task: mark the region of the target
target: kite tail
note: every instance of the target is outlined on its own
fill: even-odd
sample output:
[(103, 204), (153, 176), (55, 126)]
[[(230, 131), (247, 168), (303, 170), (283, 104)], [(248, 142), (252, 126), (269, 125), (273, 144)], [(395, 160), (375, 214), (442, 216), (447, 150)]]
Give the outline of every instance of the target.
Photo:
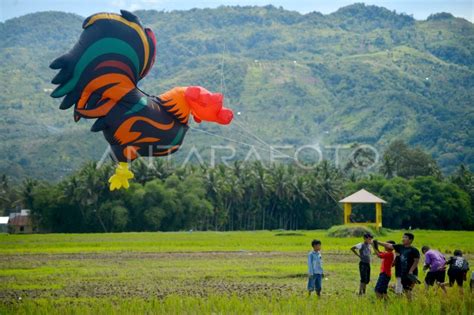
[(50, 95), (55, 98), (65, 97), (59, 107), (66, 110), (75, 104), (74, 116), (76, 121), (82, 117), (89, 118), (98, 118), (104, 116), (129, 93), (136, 88), (137, 82), (147, 75), (154, 62), (156, 51), (156, 38), (151, 30), (143, 27), (137, 17), (130, 12), (122, 10), (121, 14), (101, 13), (90, 16), (83, 23), (83, 31), (78, 41), (72, 50), (52, 62), (49, 68), (61, 70), (53, 79), (51, 83), (59, 85)]

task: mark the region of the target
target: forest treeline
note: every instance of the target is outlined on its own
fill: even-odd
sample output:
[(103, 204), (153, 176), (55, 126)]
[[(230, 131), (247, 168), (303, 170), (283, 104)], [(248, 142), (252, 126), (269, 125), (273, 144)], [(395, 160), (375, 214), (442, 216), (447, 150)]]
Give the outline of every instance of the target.
[[(395, 141), (385, 150), (378, 171), (367, 174), (357, 169), (357, 165), (364, 165), (364, 159), (371, 159), (370, 154), (360, 154), (350, 163), (339, 169), (326, 160), (308, 169), (289, 164), (276, 164), (270, 165), (257, 161), (249, 163), (235, 162), (231, 165), (222, 164), (212, 168), (205, 165), (195, 164), (177, 167), (162, 159), (155, 159), (150, 162), (138, 160), (133, 163), (135, 178), (129, 189), (111, 192), (108, 188), (108, 179), (113, 171), (113, 164), (107, 164), (98, 168), (96, 162), (89, 162), (78, 171), (57, 183), (51, 183), (28, 179), (17, 185), (12, 185), (6, 175), (1, 178), (1, 209), (5, 215), (20, 208), (31, 209), (33, 220), (41, 232), (110, 232), (133, 231), (218, 230), (296, 229), (323, 229), (342, 222), (342, 208), (338, 201), (347, 195), (363, 188), (388, 201), (383, 210), (383, 225), (390, 228), (463, 229), (473, 230), (474, 226), (473, 206), (474, 190), (474, 174), (462, 164), (451, 176), (443, 177), (435, 161), (422, 150), (411, 148), (401, 141)], [(371, 207), (354, 207), (355, 220), (360, 221), (373, 220), (374, 212)]]

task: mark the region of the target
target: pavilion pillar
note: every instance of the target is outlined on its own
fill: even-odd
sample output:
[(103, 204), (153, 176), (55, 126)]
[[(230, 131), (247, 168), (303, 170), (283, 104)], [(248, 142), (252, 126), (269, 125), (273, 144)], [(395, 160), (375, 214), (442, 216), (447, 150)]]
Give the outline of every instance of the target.
[(381, 227), (382, 229), (382, 204), (380, 203), (376, 203), (376, 228), (378, 231)]
[(348, 224), (351, 223), (350, 218), (352, 211), (352, 204), (350, 203), (344, 203), (344, 224)]

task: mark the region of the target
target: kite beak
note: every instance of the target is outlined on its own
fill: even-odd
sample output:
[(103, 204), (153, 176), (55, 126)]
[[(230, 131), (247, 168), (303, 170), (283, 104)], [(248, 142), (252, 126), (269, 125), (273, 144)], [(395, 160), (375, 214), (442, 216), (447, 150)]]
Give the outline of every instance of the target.
[(193, 114), (194, 121), (197, 123), (201, 123), (202, 121), (197, 115)]
[(226, 125), (230, 123), (232, 121), (233, 117), (233, 111), (227, 108), (223, 107), (222, 108), (218, 113), (217, 116), (217, 123), (224, 125)]

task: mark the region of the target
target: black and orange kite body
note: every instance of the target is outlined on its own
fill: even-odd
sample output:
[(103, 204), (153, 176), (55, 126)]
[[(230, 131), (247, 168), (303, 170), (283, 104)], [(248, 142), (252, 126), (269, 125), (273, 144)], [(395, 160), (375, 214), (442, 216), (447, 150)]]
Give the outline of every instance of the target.
[(83, 24), (84, 31), (71, 51), (52, 62), (51, 69), (61, 69), (51, 82), (59, 85), (50, 96), (57, 98), (64, 97), (60, 109), (68, 109), (74, 105), (74, 118), (77, 122), (80, 118), (97, 119), (90, 130), (95, 132), (102, 131), (112, 150), (114, 158), (121, 163), (115, 175), (116, 182), (111, 177), (111, 189), (128, 187), (128, 183), (119, 173), (120, 167), (128, 179), (134, 176), (128, 170), (128, 163), (140, 156), (162, 156), (170, 154), (178, 150), (188, 129), (189, 118), (191, 114), (197, 122), (206, 121), (229, 124), (233, 117), (232, 111), (223, 107), (223, 94), (209, 92), (200, 86), (177, 87), (158, 96), (151, 96), (140, 90), (137, 86), (138, 81), (145, 77), (154, 63), (156, 52), (156, 38), (151, 30), (143, 27), (136, 16), (126, 11), (121, 11), (121, 15), (109, 13), (101, 13), (93, 15), (85, 20)]
[(102, 131), (106, 139), (109, 143), (114, 157), (120, 162), (132, 161), (139, 156), (161, 156), (170, 154), (174, 152), (179, 148), (188, 129), (188, 125), (177, 118), (174, 114), (167, 111), (162, 104), (164, 103), (158, 98), (142, 96), (143, 97), (132, 96), (133, 100), (138, 100), (136, 104), (131, 107), (119, 106), (114, 107), (106, 117), (98, 119), (92, 128), (92, 131)]

